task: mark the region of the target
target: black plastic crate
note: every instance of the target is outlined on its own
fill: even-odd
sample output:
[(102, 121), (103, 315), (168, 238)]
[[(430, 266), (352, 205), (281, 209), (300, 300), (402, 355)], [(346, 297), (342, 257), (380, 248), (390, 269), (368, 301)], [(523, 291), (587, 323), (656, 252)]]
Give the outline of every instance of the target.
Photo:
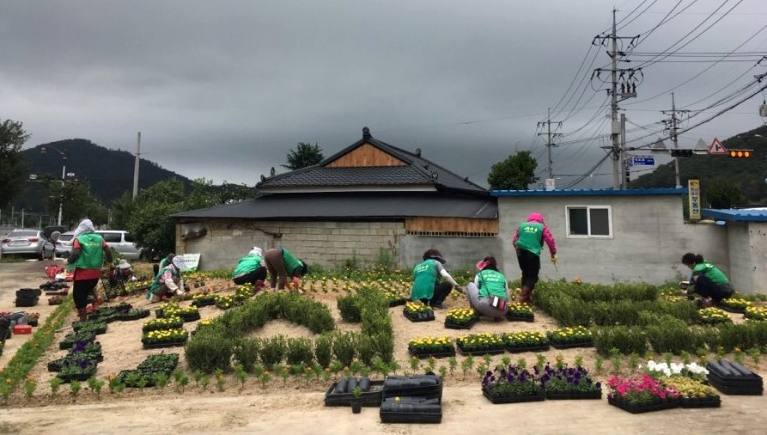
[(415, 396), (409, 397), (396, 397), (386, 398), (381, 402), (380, 417), (382, 423), (419, 423), (436, 424), (441, 423), (442, 413), (441, 402), (438, 398), (434, 398)]
[[(353, 392), (346, 392), (340, 393), (335, 391), (342, 381), (338, 381), (333, 383), (325, 394), (325, 406), (350, 406), (355, 399)], [(376, 381), (371, 381), (369, 390), (362, 392), (359, 398), (362, 406), (372, 407), (376, 407), (380, 406), (382, 399), (382, 394), (384, 382), (383, 380), (378, 380)]]
[(442, 380), (440, 376), (432, 375), (399, 376), (388, 376), (384, 382), (382, 395), (384, 399), (391, 397), (401, 397), (405, 396), (412, 397), (422, 397), (428, 399), (436, 398), (441, 402), (443, 386)]

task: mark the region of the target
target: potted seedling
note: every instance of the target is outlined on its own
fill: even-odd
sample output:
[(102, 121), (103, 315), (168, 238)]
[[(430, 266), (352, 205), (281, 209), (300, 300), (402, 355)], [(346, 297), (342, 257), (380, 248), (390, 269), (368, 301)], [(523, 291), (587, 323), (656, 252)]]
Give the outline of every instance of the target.
[(362, 388), (359, 386), (355, 386), (352, 391), (354, 398), (351, 403), (352, 411), (355, 415), (361, 413), (361, 396), (363, 392)]

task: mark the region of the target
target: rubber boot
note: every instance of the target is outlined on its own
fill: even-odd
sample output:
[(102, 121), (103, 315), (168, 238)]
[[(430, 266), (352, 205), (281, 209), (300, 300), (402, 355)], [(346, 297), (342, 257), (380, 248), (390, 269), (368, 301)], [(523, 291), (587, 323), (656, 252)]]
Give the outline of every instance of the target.
[(522, 288), (521, 286), (521, 291), (519, 299), (519, 302), (525, 304), (530, 304), (530, 298), (532, 291), (532, 289), (528, 287), (524, 286)]

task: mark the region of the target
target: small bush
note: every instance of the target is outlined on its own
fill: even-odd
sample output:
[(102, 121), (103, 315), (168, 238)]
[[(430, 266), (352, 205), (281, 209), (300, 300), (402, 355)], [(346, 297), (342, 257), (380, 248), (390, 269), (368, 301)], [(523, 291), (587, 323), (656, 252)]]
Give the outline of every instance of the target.
[(269, 369), (271, 369), (276, 365), (281, 363), (286, 351), (286, 338), (282, 335), (276, 336), (264, 339), (261, 344), (261, 348), (259, 356), (263, 365)]
[(241, 365), (246, 372), (252, 373), (254, 365), (258, 362), (258, 356), (261, 344), (261, 340), (259, 338), (245, 337), (236, 340), (233, 349), (233, 353), (235, 362)]
[(336, 359), (344, 366), (350, 366), (356, 355), (357, 341), (357, 335), (350, 332), (344, 332), (342, 333), (337, 333), (334, 340), (333, 351)]
[(350, 294), (352, 295), (342, 296), (337, 298), (337, 307), (343, 320), (348, 322), (357, 323), (361, 321), (360, 298), (359, 294)]
[(233, 345), (232, 340), (228, 339), (225, 335), (220, 336), (210, 333), (206, 328), (206, 333), (198, 332), (193, 340), (188, 341), (185, 347), (185, 355), (187, 364), (192, 371), (199, 370), (205, 373), (212, 373), (217, 369), (229, 370), (231, 367), (231, 360), (233, 352)]
[(618, 326), (610, 327), (593, 328), (592, 335), (597, 353), (604, 357), (611, 357), (611, 349), (616, 349), (622, 354), (627, 355), (634, 353), (641, 355), (646, 354), (647, 348), (647, 341), (644, 333), (640, 327)]
[(304, 366), (302, 367), (312, 366), (314, 362), (313, 345), (312, 340), (305, 338), (288, 338), (286, 344), (286, 349), (285, 356), (287, 364), (292, 366), (297, 365)]
[(333, 357), (333, 335), (327, 334), (323, 334), (316, 339), (314, 343), (314, 353), (317, 363), (323, 368), (329, 367)]

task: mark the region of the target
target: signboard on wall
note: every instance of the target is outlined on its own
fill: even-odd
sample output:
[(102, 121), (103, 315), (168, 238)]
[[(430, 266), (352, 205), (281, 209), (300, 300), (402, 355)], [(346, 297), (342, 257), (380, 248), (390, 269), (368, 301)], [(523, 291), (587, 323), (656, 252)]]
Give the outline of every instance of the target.
[(184, 268), (181, 270), (184, 272), (192, 272), (196, 271), (199, 265), (200, 255), (199, 253), (189, 253), (180, 255), (184, 261)]
[(700, 184), (699, 180), (695, 179), (689, 179), (688, 182), (689, 215), (690, 220), (701, 220), (700, 197)]

